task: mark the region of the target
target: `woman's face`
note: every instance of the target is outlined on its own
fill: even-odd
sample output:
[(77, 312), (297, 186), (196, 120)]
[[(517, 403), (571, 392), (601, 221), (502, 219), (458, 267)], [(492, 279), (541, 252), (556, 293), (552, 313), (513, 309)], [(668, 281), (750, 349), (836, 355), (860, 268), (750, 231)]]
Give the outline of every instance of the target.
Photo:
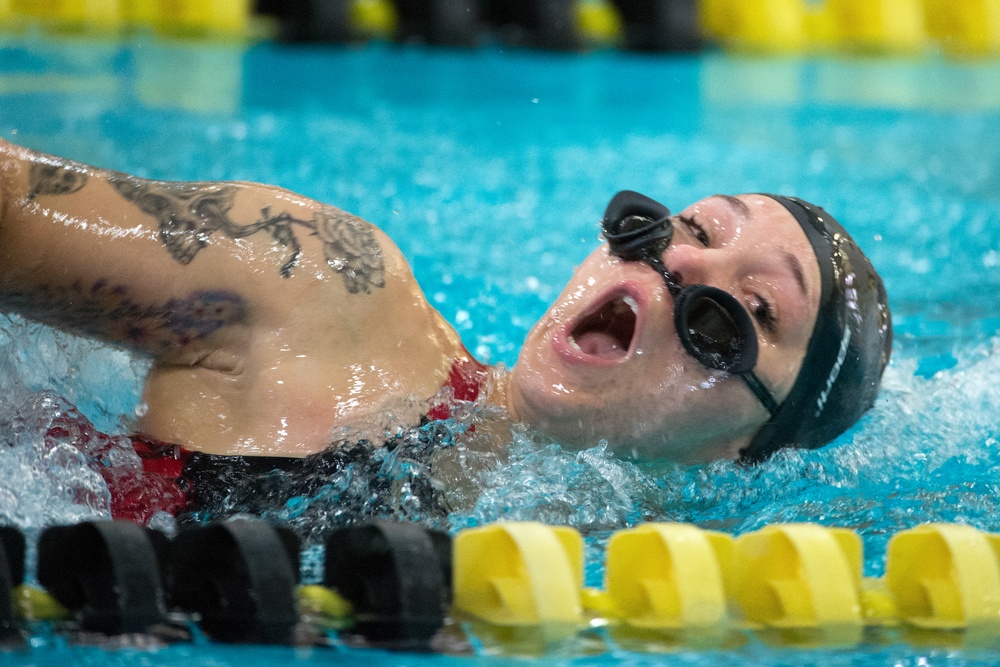
[[(686, 352), (674, 327), (674, 302), (661, 276), (644, 262), (627, 262), (610, 255), (605, 243), (585, 260), (555, 303), (529, 333), (512, 374), (507, 403), (515, 416), (566, 445), (591, 446), (604, 438), (618, 454), (690, 463), (720, 458), (734, 458), (768, 419), (767, 411), (739, 377), (707, 369)], [(740, 300), (755, 323), (760, 348), (755, 371), (779, 403), (786, 397), (798, 373), (816, 319), (821, 285), (816, 257), (800, 225), (779, 203), (762, 195), (714, 196), (693, 204), (674, 218), (674, 238), (662, 256), (666, 265), (682, 285), (703, 284), (721, 288)]]

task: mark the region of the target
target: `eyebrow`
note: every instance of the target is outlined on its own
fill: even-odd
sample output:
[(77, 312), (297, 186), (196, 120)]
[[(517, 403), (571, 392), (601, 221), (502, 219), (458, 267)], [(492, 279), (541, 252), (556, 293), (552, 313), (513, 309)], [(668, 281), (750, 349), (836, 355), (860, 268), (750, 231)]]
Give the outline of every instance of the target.
[(808, 292), (806, 284), (804, 270), (799, 260), (791, 253), (787, 251), (783, 253), (785, 262), (788, 266), (794, 276), (803, 296), (808, 297)]
[[(784, 261), (792, 273), (798, 286), (803, 296), (808, 298), (808, 290), (805, 277), (805, 273), (801, 263), (797, 257), (786, 250), (783, 254)], [(749, 206), (742, 200), (734, 196), (722, 194), (714, 195), (727, 203), (740, 215), (745, 219), (749, 217), (751, 212)]]
[(721, 199), (726, 202), (744, 219), (749, 217), (751, 212), (749, 207), (746, 203), (734, 196), (722, 194), (714, 195), (714, 196)]

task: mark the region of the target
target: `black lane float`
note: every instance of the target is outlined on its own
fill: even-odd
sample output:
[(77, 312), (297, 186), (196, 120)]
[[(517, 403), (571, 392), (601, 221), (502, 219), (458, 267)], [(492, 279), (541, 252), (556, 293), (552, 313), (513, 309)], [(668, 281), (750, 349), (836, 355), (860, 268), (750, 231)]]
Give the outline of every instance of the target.
[(379, 40), (407, 43), (414, 42), (455, 47), (474, 47), (495, 42), (506, 45), (564, 51), (611, 47), (645, 51), (690, 51), (700, 49), (704, 43), (697, 0), (258, 0), (255, 9), (258, 14), (272, 17), (277, 23), (279, 39), (295, 42), (345, 43)]
[[(332, 638), (316, 632), (296, 632), (301, 626), (299, 574), (300, 543), (293, 531), (254, 519), (239, 519), (183, 530), (171, 541), (160, 532), (125, 521), (92, 521), (44, 529), (39, 537), (37, 578), (42, 587), (66, 611), (27, 616), (62, 623), (65, 629), (112, 634), (148, 633), (168, 639), (180, 637), (185, 624), (194, 622), (209, 639), (222, 642), (272, 644), (323, 643)], [(374, 522), (337, 530), (328, 538), (325, 567), (326, 596), (342, 600), (341, 629), (365, 642), (394, 648), (425, 649), (445, 620), (451, 601), (451, 540), (446, 534), (427, 530), (414, 524)], [(22, 640), (22, 620), (16, 612), (17, 589), (24, 579), (24, 537), (15, 528), (1, 528), (0, 537), (0, 639)]]

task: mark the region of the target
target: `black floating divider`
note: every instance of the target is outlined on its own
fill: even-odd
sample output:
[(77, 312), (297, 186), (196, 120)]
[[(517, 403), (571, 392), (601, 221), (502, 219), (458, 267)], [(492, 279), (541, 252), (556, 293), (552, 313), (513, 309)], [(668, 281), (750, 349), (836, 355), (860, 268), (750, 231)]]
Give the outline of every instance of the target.
[(358, 34), (353, 27), (350, 18), (350, 11), (354, 0), (258, 0), (256, 8), (258, 12), (275, 16), (278, 20), (280, 37), (284, 40), (298, 42), (347, 42), (363, 39), (363, 35)]
[(400, 648), (424, 648), (443, 624), (451, 596), (451, 539), (445, 534), (424, 529), (414, 524), (382, 522), (373, 522), (336, 531), (327, 539), (324, 584), (335, 589), (353, 605), (355, 621), (352, 631), (375, 643)]
[(149, 627), (165, 620), (165, 606), (163, 588), (167, 539), (160, 533), (126, 521), (92, 521), (69, 526), (50, 527), (42, 532), (38, 546), (38, 581), (59, 603), (77, 613), (83, 629), (115, 634), (147, 631)]
[(622, 16), (625, 30), (625, 47), (632, 50), (649, 51), (695, 51), (702, 48), (703, 42), (699, 13), (699, 0), (612, 0)]
[(440, 45), (464, 47), (476, 46), (480, 42), (483, 31), (478, 0), (396, 0), (396, 6), (400, 19), (400, 33), (398, 38), (404, 40), (412, 40)]
[(506, 42), (516, 45), (523, 45), (556, 50), (572, 50), (581, 48), (583, 44), (576, 25), (576, 0), (482, 0), (484, 18), (496, 28), (501, 39)]
[(23, 638), (18, 622), (14, 607), (14, 589), (23, 582), (24, 572), (24, 559), (25, 541), (22, 533), (16, 528), (3, 525), (0, 529), (0, 642), (6, 643), (13, 642), (20, 642)]
[(288, 529), (272, 526), (261, 520), (232, 520), (182, 532), (172, 541), (171, 603), (183, 610), (200, 615), (200, 627), (210, 638), (227, 642), (273, 644), (293, 643), (295, 627), (299, 620), (297, 597), (299, 546), (298, 538)]

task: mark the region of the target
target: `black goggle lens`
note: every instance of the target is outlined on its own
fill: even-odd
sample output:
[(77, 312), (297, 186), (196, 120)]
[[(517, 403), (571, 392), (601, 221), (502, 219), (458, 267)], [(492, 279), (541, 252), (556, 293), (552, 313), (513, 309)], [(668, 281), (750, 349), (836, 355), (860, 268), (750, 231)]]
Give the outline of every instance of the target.
[(676, 327), (686, 349), (701, 363), (707, 367), (735, 374), (748, 372), (755, 366), (757, 354), (757, 343), (756, 332), (745, 310), (734, 297), (718, 288), (702, 285), (693, 285), (684, 288), (678, 296), (675, 308)]
[(692, 338), (708, 357), (718, 359), (718, 363), (724, 363), (724, 359), (738, 352), (741, 346), (736, 338), (738, 334), (732, 317), (717, 303), (708, 299), (700, 299), (696, 304), (692, 305), (688, 317), (689, 332)]

